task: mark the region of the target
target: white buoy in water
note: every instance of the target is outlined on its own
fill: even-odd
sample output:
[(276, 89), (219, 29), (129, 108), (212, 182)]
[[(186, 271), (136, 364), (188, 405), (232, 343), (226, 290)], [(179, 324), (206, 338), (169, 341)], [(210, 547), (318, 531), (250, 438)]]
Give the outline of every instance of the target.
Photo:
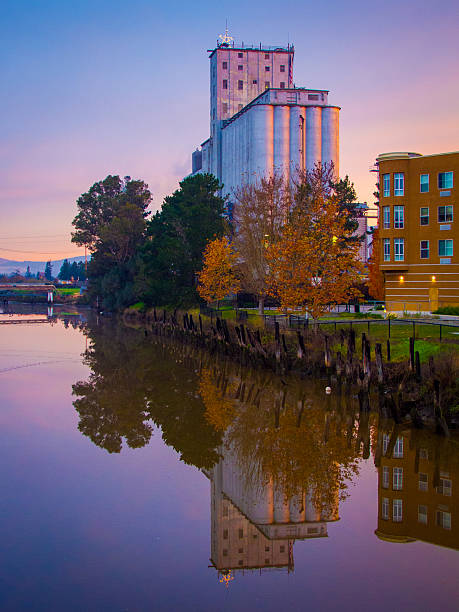
[(326, 394), (331, 394), (332, 389), (330, 388), (332, 387), (327, 386), (325, 389)]

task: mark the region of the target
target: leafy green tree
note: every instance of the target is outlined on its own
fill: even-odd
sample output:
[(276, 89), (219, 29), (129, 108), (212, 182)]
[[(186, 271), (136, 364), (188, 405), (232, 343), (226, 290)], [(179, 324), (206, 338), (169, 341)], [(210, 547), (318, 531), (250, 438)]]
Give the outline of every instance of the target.
[(224, 200), (216, 193), (222, 188), (216, 178), (209, 174), (199, 174), (185, 179), (179, 183), (180, 187), (170, 196), (166, 197), (161, 210), (148, 222), (147, 239), (141, 249), (139, 256), (139, 269), (136, 276), (136, 289), (139, 298), (149, 304), (163, 305), (167, 304), (185, 306), (197, 302), (197, 274), (202, 268), (204, 248), (209, 240), (223, 235), (225, 227), (224, 214)]
[(50, 281), (53, 279), (52, 270), (52, 266), (51, 261), (46, 262), (46, 263), (44, 275), (46, 280)]
[[(217, 450), (221, 443), (221, 433), (215, 431), (205, 418), (205, 409), (198, 395), (198, 378), (196, 372), (188, 369), (183, 358), (178, 361), (173, 350), (164, 349), (161, 343), (152, 343), (151, 338), (145, 338), (143, 331), (130, 329), (106, 320), (96, 326), (87, 325), (83, 331), (91, 341), (85, 355), (85, 360), (91, 371), (88, 381), (81, 381), (73, 385), (74, 405), (79, 417), (78, 429), (95, 444), (111, 453), (120, 453), (124, 444), (131, 448), (139, 448), (149, 443), (153, 433), (152, 423), (160, 429), (163, 440), (178, 452), (182, 461), (200, 468), (211, 468), (219, 459)], [(184, 395), (189, 399), (183, 403)], [(177, 350), (184, 350), (182, 345)]]
[(75, 229), (71, 240), (80, 246), (86, 246), (93, 254), (87, 271), (90, 280), (89, 297), (93, 299), (99, 298), (102, 306), (111, 309), (118, 309), (135, 301), (134, 280), (137, 252), (144, 239), (146, 225), (147, 209), (151, 201), (151, 194), (147, 186), (143, 181), (109, 175), (102, 181), (96, 183), (77, 200), (78, 213), (72, 222)]

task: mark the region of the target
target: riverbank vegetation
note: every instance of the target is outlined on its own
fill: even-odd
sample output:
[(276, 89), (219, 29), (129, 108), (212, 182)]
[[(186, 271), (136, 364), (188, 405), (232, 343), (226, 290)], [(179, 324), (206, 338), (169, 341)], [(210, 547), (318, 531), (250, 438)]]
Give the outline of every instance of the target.
[[(261, 313), (267, 297), (271, 297), (284, 309), (300, 308), (314, 317), (321, 315), (330, 301), (340, 302), (357, 296), (362, 269), (357, 256), (360, 238), (353, 235), (356, 224), (355, 191), (348, 178), (336, 181), (332, 165), (317, 165), (311, 172), (300, 172), (293, 187), (279, 174), (242, 187), (232, 197), (234, 204), (227, 203), (218, 195), (222, 187), (212, 175), (199, 174), (180, 181), (179, 189), (165, 199), (161, 209), (150, 218), (148, 210), (153, 197), (144, 181), (110, 176), (95, 184), (77, 200), (78, 213), (73, 222), (75, 229), (72, 239), (76, 244), (87, 247), (92, 254), (88, 269), (90, 299), (104, 309), (117, 310), (142, 301), (147, 307), (159, 304), (182, 308), (197, 305), (201, 297), (210, 302), (240, 288), (257, 296)], [(222, 240), (233, 256), (230, 264)]]

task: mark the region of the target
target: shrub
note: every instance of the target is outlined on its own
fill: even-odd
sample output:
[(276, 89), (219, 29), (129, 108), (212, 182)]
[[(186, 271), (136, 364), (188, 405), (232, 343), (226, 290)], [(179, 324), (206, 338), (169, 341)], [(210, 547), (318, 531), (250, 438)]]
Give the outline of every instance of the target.
[(446, 307), (442, 307), (433, 312), (434, 314), (438, 314), (451, 315), (459, 316), (459, 307), (455, 306), (448, 306)]

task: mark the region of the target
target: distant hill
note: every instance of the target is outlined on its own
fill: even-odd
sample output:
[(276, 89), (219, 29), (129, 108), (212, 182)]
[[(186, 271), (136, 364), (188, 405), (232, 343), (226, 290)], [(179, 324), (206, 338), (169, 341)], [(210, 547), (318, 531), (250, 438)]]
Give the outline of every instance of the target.
[[(38, 272), (44, 272), (46, 263), (46, 261), (17, 261), (0, 258), (0, 274), (10, 274), (18, 270), (21, 274), (25, 274), (28, 265), (30, 267), (31, 274), (36, 274)], [(53, 274), (57, 276), (63, 263), (64, 259), (51, 261), (53, 268)], [(79, 256), (75, 257), (71, 257), (67, 258), (70, 263), (84, 261), (84, 256)]]

